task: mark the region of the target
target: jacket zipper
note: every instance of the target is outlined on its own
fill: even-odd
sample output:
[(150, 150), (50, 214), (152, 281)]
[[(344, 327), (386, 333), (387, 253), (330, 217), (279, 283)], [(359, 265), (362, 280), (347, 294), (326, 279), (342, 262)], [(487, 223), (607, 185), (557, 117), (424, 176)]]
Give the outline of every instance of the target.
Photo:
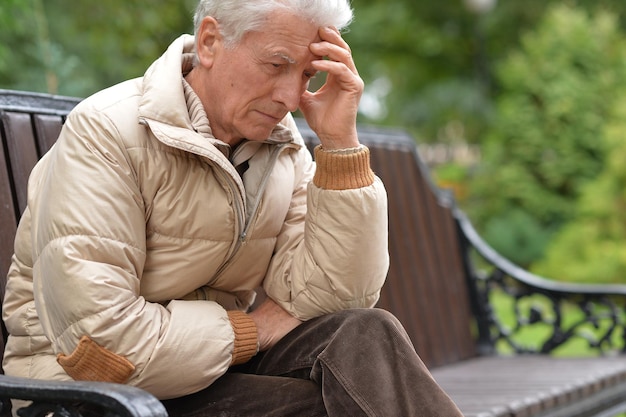
[(287, 146), (287, 144), (279, 144), (273, 148), (267, 168), (264, 173), (257, 192), (254, 201), (251, 205), (244, 229), (239, 238), (242, 243), (245, 242), (246, 238), (259, 209), (261, 200), (265, 190), (271, 174), (280, 154)]
[[(214, 275), (214, 278), (219, 277), (239, 251), (242, 246), (246, 243), (248, 235), (258, 211), (260, 207), (260, 203), (265, 190), (274, 167), (281, 153), (290, 144), (285, 143), (276, 145), (273, 149), (269, 160), (253, 202), (247, 215), (244, 215), (245, 209), (239, 205), (235, 208), (239, 222), (236, 232), (238, 236), (234, 247), (227, 258), (218, 269)], [(233, 193), (238, 193), (238, 187), (234, 180), (229, 177), (229, 184)], [(245, 196), (242, 197), (243, 204), (245, 205)]]

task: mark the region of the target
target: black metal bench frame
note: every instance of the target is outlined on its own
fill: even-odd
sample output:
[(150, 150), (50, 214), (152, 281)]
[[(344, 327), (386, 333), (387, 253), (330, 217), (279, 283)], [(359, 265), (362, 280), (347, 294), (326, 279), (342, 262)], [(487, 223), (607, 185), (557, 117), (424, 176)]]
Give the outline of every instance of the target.
[[(418, 352), (439, 382), (459, 405), (466, 417), (572, 417), (595, 416), (611, 417), (626, 410), (626, 286), (569, 284), (545, 279), (523, 270), (502, 257), (483, 241), (463, 212), (456, 206), (452, 194), (435, 186), (418, 154), (414, 138), (400, 130), (359, 126), (360, 140), (371, 149), (373, 168), (386, 184), (390, 203), (390, 246), (391, 264), (388, 278), (378, 306), (392, 311), (404, 324)], [(17, 222), (25, 206), (27, 176), (36, 162), (54, 143), (67, 113), (78, 103), (80, 99), (0, 89), (0, 273), (2, 296)], [(8, 398), (35, 400), (37, 404), (22, 415), (43, 415), (61, 405), (65, 410), (52, 415), (76, 415), (70, 405), (80, 402), (91, 403), (108, 410), (109, 415), (132, 416), (165, 416), (161, 403), (148, 393), (128, 386), (100, 383), (35, 381), (0, 376), (0, 400), (6, 413)], [(564, 358), (551, 355), (563, 345), (581, 340), (594, 355), (582, 358)], [(503, 322), (492, 303), (495, 293), (508, 295), (511, 320)], [(530, 328), (541, 328), (541, 335), (535, 344), (524, 345), (518, 336)], [(299, 119), (300, 129), (310, 149), (318, 142), (311, 130)], [(512, 355), (498, 354), (504, 346)], [(573, 322), (564, 319), (572, 316), (573, 310), (577, 318)]]

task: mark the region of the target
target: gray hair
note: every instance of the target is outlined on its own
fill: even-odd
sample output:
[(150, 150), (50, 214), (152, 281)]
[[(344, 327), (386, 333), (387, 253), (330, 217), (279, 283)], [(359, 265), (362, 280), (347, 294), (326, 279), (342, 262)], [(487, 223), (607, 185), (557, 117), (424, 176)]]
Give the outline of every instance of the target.
[(240, 41), (246, 32), (257, 30), (261, 28), (265, 17), (270, 13), (277, 10), (285, 10), (291, 12), (308, 20), (318, 27), (333, 26), (340, 30), (345, 29), (351, 22), (353, 18), (353, 12), (348, 0), (200, 0), (194, 16), (195, 35), (197, 36), (199, 28), (204, 17), (212, 15), (220, 24), (221, 32), (227, 47), (232, 47)]

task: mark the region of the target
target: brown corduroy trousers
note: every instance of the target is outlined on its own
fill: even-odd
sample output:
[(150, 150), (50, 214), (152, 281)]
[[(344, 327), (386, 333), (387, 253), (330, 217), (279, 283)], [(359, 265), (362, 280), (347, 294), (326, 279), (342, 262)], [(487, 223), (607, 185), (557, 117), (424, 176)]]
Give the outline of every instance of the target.
[(437, 384), (419, 357), (401, 324), (392, 314), (379, 309), (354, 309), (326, 315), (304, 323), (291, 332), (269, 351), (260, 354), (244, 365), (234, 367), (206, 389), (191, 395), (163, 402), (172, 417), (212, 416), (231, 417), (314, 417), (318, 416), (339, 417), (375, 416), (380, 417), (462, 417), (460, 411), (448, 396)]

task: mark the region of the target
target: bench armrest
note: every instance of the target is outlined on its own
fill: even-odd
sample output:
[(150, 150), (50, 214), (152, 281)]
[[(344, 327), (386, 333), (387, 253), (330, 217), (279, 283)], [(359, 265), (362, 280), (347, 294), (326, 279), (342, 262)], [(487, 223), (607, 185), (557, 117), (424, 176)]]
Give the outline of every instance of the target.
[[(499, 254), (486, 242), (482, 239), (464, 213), (457, 208), (454, 215), (459, 228), (469, 289), (474, 303), (472, 307), (477, 319), (480, 348), (486, 353), (511, 350), (516, 353), (550, 353), (569, 343), (585, 343), (587, 348), (600, 354), (626, 353), (624, 341), (626, 329), (626, 285), (612, 284), (580, 284), (550, 280), (532, 273), (514, 264)], [(519, 342), (521, 332), (532, 332), (537, 343), (531, 346)], [(494, 307), (494, 299), (501, 301), (498, 308)]]
[(100, 382), (46, 381), (0, 375), (0, 402), (1, 410), (0, 415), (6, 415), (6, 411), (9, 407), (10, 399), (31, 400), (32, 404), (20, 410), (20, 415), (26, 417), (33, 416), (81, 416), (81, 409), (76, 407), (80, 404), (86, 406), (98, 415), (111, 417), (115, 416), (126, 417), (166, 417), (167, 413), (161, 402), (149, 393), (138, 388), (126, 385)]

